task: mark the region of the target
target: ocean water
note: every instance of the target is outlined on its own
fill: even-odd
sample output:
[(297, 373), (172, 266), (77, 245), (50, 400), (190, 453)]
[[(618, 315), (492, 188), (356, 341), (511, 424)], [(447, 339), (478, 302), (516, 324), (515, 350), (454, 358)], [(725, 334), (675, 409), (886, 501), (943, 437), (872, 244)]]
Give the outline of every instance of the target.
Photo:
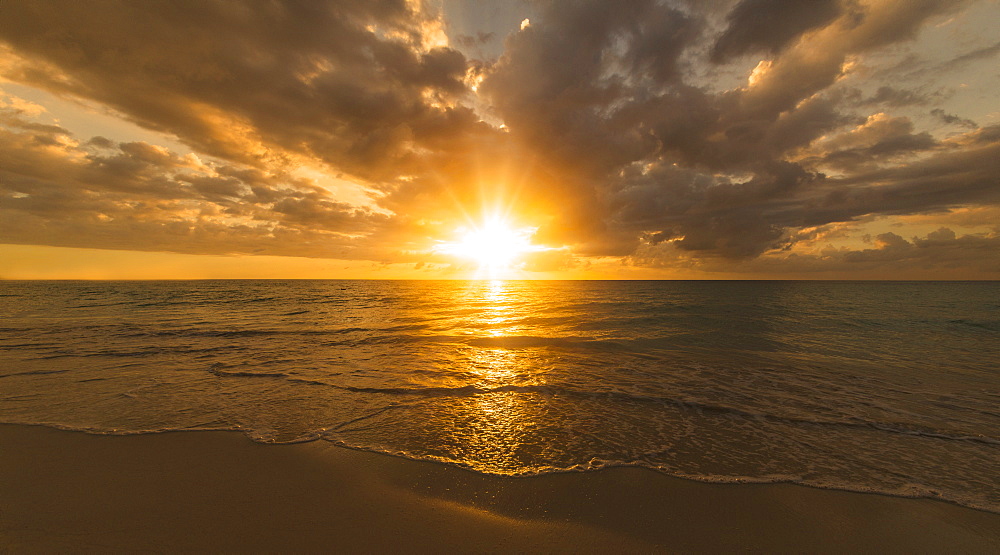
[(354, 448), (452, 464), (481, 472), (517, 476), (633, 464), (680, 477), (719, 482), (793, 482), (823, 487), (945, 499), (962, 505), (1000, 512), (1000, 282), (769, 282), (291, 281), (9, 282), (0, 282), (0, 422), (38, 424), (112, 435), (191, 429), (239, 430), (259, 442), (327, 441)]

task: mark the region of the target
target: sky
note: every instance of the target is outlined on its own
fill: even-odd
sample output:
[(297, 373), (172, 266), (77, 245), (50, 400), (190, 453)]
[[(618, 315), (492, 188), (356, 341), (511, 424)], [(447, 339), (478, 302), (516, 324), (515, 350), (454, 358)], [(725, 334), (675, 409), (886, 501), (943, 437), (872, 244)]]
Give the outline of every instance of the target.
[(403, 279), (1000, 279), (1000, 0), (636, 0), (628, 2), (507, 0), (137, 1), (0, 1), (0, 279), (386, 278)]

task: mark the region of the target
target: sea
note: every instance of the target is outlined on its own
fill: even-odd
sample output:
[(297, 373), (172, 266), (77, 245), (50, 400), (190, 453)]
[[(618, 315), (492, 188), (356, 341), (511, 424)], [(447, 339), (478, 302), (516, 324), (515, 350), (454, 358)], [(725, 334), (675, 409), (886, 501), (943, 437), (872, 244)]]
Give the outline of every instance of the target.
[(709, 482), (787, 483), (898, 496), (933, 498), (1000, 513), (1000, 282), (646, 281), (509, 281), (224, 280), (213, 281), (0, 281), (0, 422), (49, 426), (97, 434), (144, 434), (183, 430), (235, 430), (263, 443), (330, 442), (344, 447), (452, 465), (482, 473), (517, 476), (635, 466), (678, 477)]

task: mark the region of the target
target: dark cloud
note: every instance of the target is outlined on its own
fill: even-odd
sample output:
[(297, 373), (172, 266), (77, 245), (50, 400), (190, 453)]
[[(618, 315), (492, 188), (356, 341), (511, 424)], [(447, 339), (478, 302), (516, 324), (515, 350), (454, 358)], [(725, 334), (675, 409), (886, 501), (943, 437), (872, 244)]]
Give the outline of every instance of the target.
[(839, 150), (826, 154), (821, 161), (815, 161), (823, 166), (843, 171), (857, 171), (875, 166), (893, 160), (913, 155), (920, 152), (932, 149), (939, 144), (927, 132), (917, 134), (903, 134), (883, 139), (872, 145)]
[(914, 133), (914, 125), (908, 117), (890, 117), (880, 113), (870, 117), (867, 121), (853, 129), (812, 145), (804, 162), (816, 167), (844, 172), (856, 172), (875, 169), (889, 163), (893, 163), (939, 147), (939, 143), (928, 132)]
[(987, 141), (982, 138), (990, 135), (990, 131), (980, 130), (965, 138), (965, 144), (950, 143), (941, 145), (942, 151), (932, 156), (902, 164), (890, 165), (837, 178), (827, 178), (822, 186), (813, 190), (775, 215), (775, 220), (788, 227), (797, 226), (802, 227), (822, 225), (833, 222), (844, 222), (868, 215), (904, 215), (946, 211), (951, 208), (984, 205), (996, 205), (1000, 200), (1000, 190), (996, 185), (1000, 170), (1000, 141)]
[[(557, 185), (549, 192), (561, 200), (562, 215), (540, 231), (544, 239), (572, 245), (586, 254), (620, 255), (636, 248), (642, 236), (672, 236), (678, 248), (708, 256), (751, 257), (777, 245), (785, 227), (797, 225), (809, 216), (795, 217), (796, 197), (821, 181), (821, 175), (785, 158), (850, 121), (831, 98), (815, 95), (841, 75), (847, 55), (910, 37), (928, 17), (946, 8), (939, 4), (924, 4), (912, 12), (895, 5), (861, 15), (832, 10), (825, 21), (853, 40), (826, 38), (832, 48), (806, 44), (761, 69), (761, 77), (748, 88), (714, 94), (685, 84), (681, 54), (700, 39), (700, 34), (676, 34), (672, 29), (701, 29), (701, 25), (692, 15), (650, 2), (631, 3), (628, 11), (610, 13), (604, 3), (550, 3), (551, 12), (508, 40), (507, 51), (482, 85), (516, 140), (526, 142), (562, 174), (567, 192)], [(935, 142), (929, 135), (906, 132), (840, 154), (846, 167), (848, 157), (887, 160), (934, 147)], [(634, 72), (633, 55), (652, 39), (630, 21), (658, 21), (657, 72)], [(737, 179), (724, 179), (720, 174), (748, 176)], [(628, 67), (625, 79), (616, 71)], [(691, 171), (675, 171), (675, 163)]]
[(860, 106), (880, 105), (892, 107), (900, 107), (929, 104), (941, 96), (938, 94), (926, 94), (916, 91), (887, 86), (883, 86), (878, 88), (874, 94), (857, 102)]
[[(526, 266), (540, 271), (574, 267), (582, 256), (626, 256), (633, 264), (771, 264), (774, 252), (793, 253), (804, 263), (827, 264), (796, 253), (824, 228), (866, 217), (909, 215), (996, 204), (1000, 132), (935, 108), (937, 120), (966, 127), (965, 133), (938, 139), (906, 118), (873, 111), (934, 104), (943, 94), (892, 84), (867, 95), (839, 84), (859, 57), (911, 39), (933, 18), (960, 9), (963, 3), (932, 0), (861, 2), (853, 0), (676, 2), (646, 0), (622, 3), (552, 0), (532, 6), (531, 24), (508, 35), (498, 60), (469, 60), (456, 49), (431, 46), (441, 27), (439, 15), (415, 2), (151, 2), (131, 5), (102, 1), (1, 4), (0, 39), (7, 47), (1, 70), (7, 79), (108, 106), (144, 127), (174, 135), (197, 154), (183, 155), (147, 142), (118, 143), (99, 136), (81, 143), (67, 130), (12, 105), (0, 110), (0, 239), (9, 242), (214, 253), (253, 252), (447, 264), (428, 252), (464, 218), (476, 218), (490, 207), (508, 207), (540, 227), (535, 241), (559, 248), (533, 254)], [(883, 235), (871, 254), (837, 255), (837, 265), (891, 263), (891, 256), (952, 248), (970, 252), (977, 240), (943, 234), (915, 240)], [(367, 186), (379, 208), (358, 208), (294, 171), (303, 161)], [(746, 83), (720, 91), (702, 85), (708, 55), (718, 72), (744, 72), (745, 54), (765, 54)], [(472, 51), (498, 38), (486, 33), (456, 37), (456, 43)], [(983, 60), (994, 46), (964, 55)]]
[(742, 0), (732, 10), (727, 17), (728, 25), (716, 41), (711, 51), (711, 60), (716, 63), (722, 63), (731, 58), (761, 52), (776, 53), (807, 31), (829, 24), (840, 15), (841, 9), (839, 0)]
[(128, 4), (99, 0), (92, 2), (5, 3), (0, 9), (0, 20), (17, 23), (0, 26), (0, 38), (15, 49), (21, 60), (8, 70), (8, 77), (61, 93), (85, 96), (113, 107), (145, 126), (171, 133), (200, 152), (255, 165), (278, 162), (284, 152), (312, 155), (362, 177), (383, 177), (410, 165), (425, 142), (439, 137), (438, 126), (448, 126), (450, 135), (460, 141), (464, 127), (474, 126), (477, 119), (453, 103), (467, 93), (464, 78), (467, 63), (459, 52), (446, 48), (422, 49), (424, 27), (432, 22), (431, 14), (418, 11), (402, 0), (371, 2), (255, 2), (239, 3), (180, 1)]
[(456, 38), (456, 42), (460, 45), (466, 48), (472, 48), (491, 42), (496, 38), (495, 33), (491, 32), (487, 33), (483, 32), (478, 32), (476, 36), (466, 35), (458, 35)]
[(942, 109), (933, 109), (930, 113), (943, 122), (948, 124), (952, 124), (974, 129), (979, 127), (977, 123), (969, 119), (963, 118), (953, 114), (948, 114)]
[(932, 157), (902, 165), (864, 172), (835, 180), (832, 186), (849, 188), (851, 193), (847, 202), (858, 203), (854, 208), (860, 215), (866, 213), (898, 214), (915, 213), (952, 206), (983, 203), (992, 204), (1000, 201), (1000, 191), (997, 187), (997, 178), (1000, 174), (1000, 142), (994, 142), (947, 151)]
[(645, 245), (625, 260), (630, 265), (687, 270), (698, 270), (709, 276), (715, 273), (752, 277), (782, 275), (807, 279), (823, 278), (830, 279), (856, 278), (881, 279), (950, 279), (989, 278), (1000, 272), (1000, 235), (974, 234), (959, 235), (949, 228), (941, 228), (922, 237), (905, 238), (892, 232), (880, 234), (871, 241), (873, 247), (856, 249), (828, 246), (815, 252), (771, 255), (736, 262), (719, 260), (701, 260), (696, 264), (671, 244)]
[(754, 84), (741, 99), (745, 107), (763, 116), (768, 116), (794, 107), (800, 102), (830, 87), (844, 74), (852, 57), (896, 43), (912, 39), (929, 19), (959, 9), (964, 2), (945, 2), (938, 0), (921, 0), (910, 2), (884, 2), (865, 4), (849, 2), (839, 18), (813, 35), (810, 40), (789, 45), (777, 58), (760, 63)]
[(843, 262), (852, 265), (865, 265), (869, 267), (888, 267), (902, 269), (925, 269), (955, 267), (978, 267), (983, 270), (994, 272), (1000, 270), (1000, 237), (989, 237), (970, 235), (959, 236), (949, 228), (941, 228), (922, 237), (914, 237), (911, 241), (891, 232), (878, 235), (875, 239), (876, 248), (844, 252), (839, 255)]
[(1000, 54), (1000, 40), (992, 45), (974, 50), (955, 57), (941, 66), (944, 67), (954, 68), (971, 62), (990, 58)]
[(776, 246), (783, 233), (781, 225), (766, 216), (797, 191), (809, 188), (823, 179), (822, 175), (810, 173), (795, 164), (779, 162), (760, 169), (754, 178), (742, 183), (711, 181), (689, 173), (666, 169), (644, 175), (645, 186), (626, 189), (619, 198), (619, 212), (615, 214), (616, 222), (636, 235), (643, 235), (648, 242), (672, 241), (678, 249), (698, 254), (736, 258), (751, 257)]

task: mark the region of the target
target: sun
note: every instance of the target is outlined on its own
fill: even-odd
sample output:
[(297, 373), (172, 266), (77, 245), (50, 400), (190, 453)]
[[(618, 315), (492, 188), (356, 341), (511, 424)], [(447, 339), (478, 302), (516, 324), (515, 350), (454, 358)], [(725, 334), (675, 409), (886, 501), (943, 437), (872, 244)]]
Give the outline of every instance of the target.
[(436, 250), (476, 261), (481, 268), (495, 270), (511, 268), (523, 254), (543, 248), (531, 244), (531, 236), (535, 230), (531, 228), (514, 229), (506, 222), (500, 219), (491, 219), (479, 226), (470, 227), (459, 230), (461, 237), (457, 242), (443, 244)]

